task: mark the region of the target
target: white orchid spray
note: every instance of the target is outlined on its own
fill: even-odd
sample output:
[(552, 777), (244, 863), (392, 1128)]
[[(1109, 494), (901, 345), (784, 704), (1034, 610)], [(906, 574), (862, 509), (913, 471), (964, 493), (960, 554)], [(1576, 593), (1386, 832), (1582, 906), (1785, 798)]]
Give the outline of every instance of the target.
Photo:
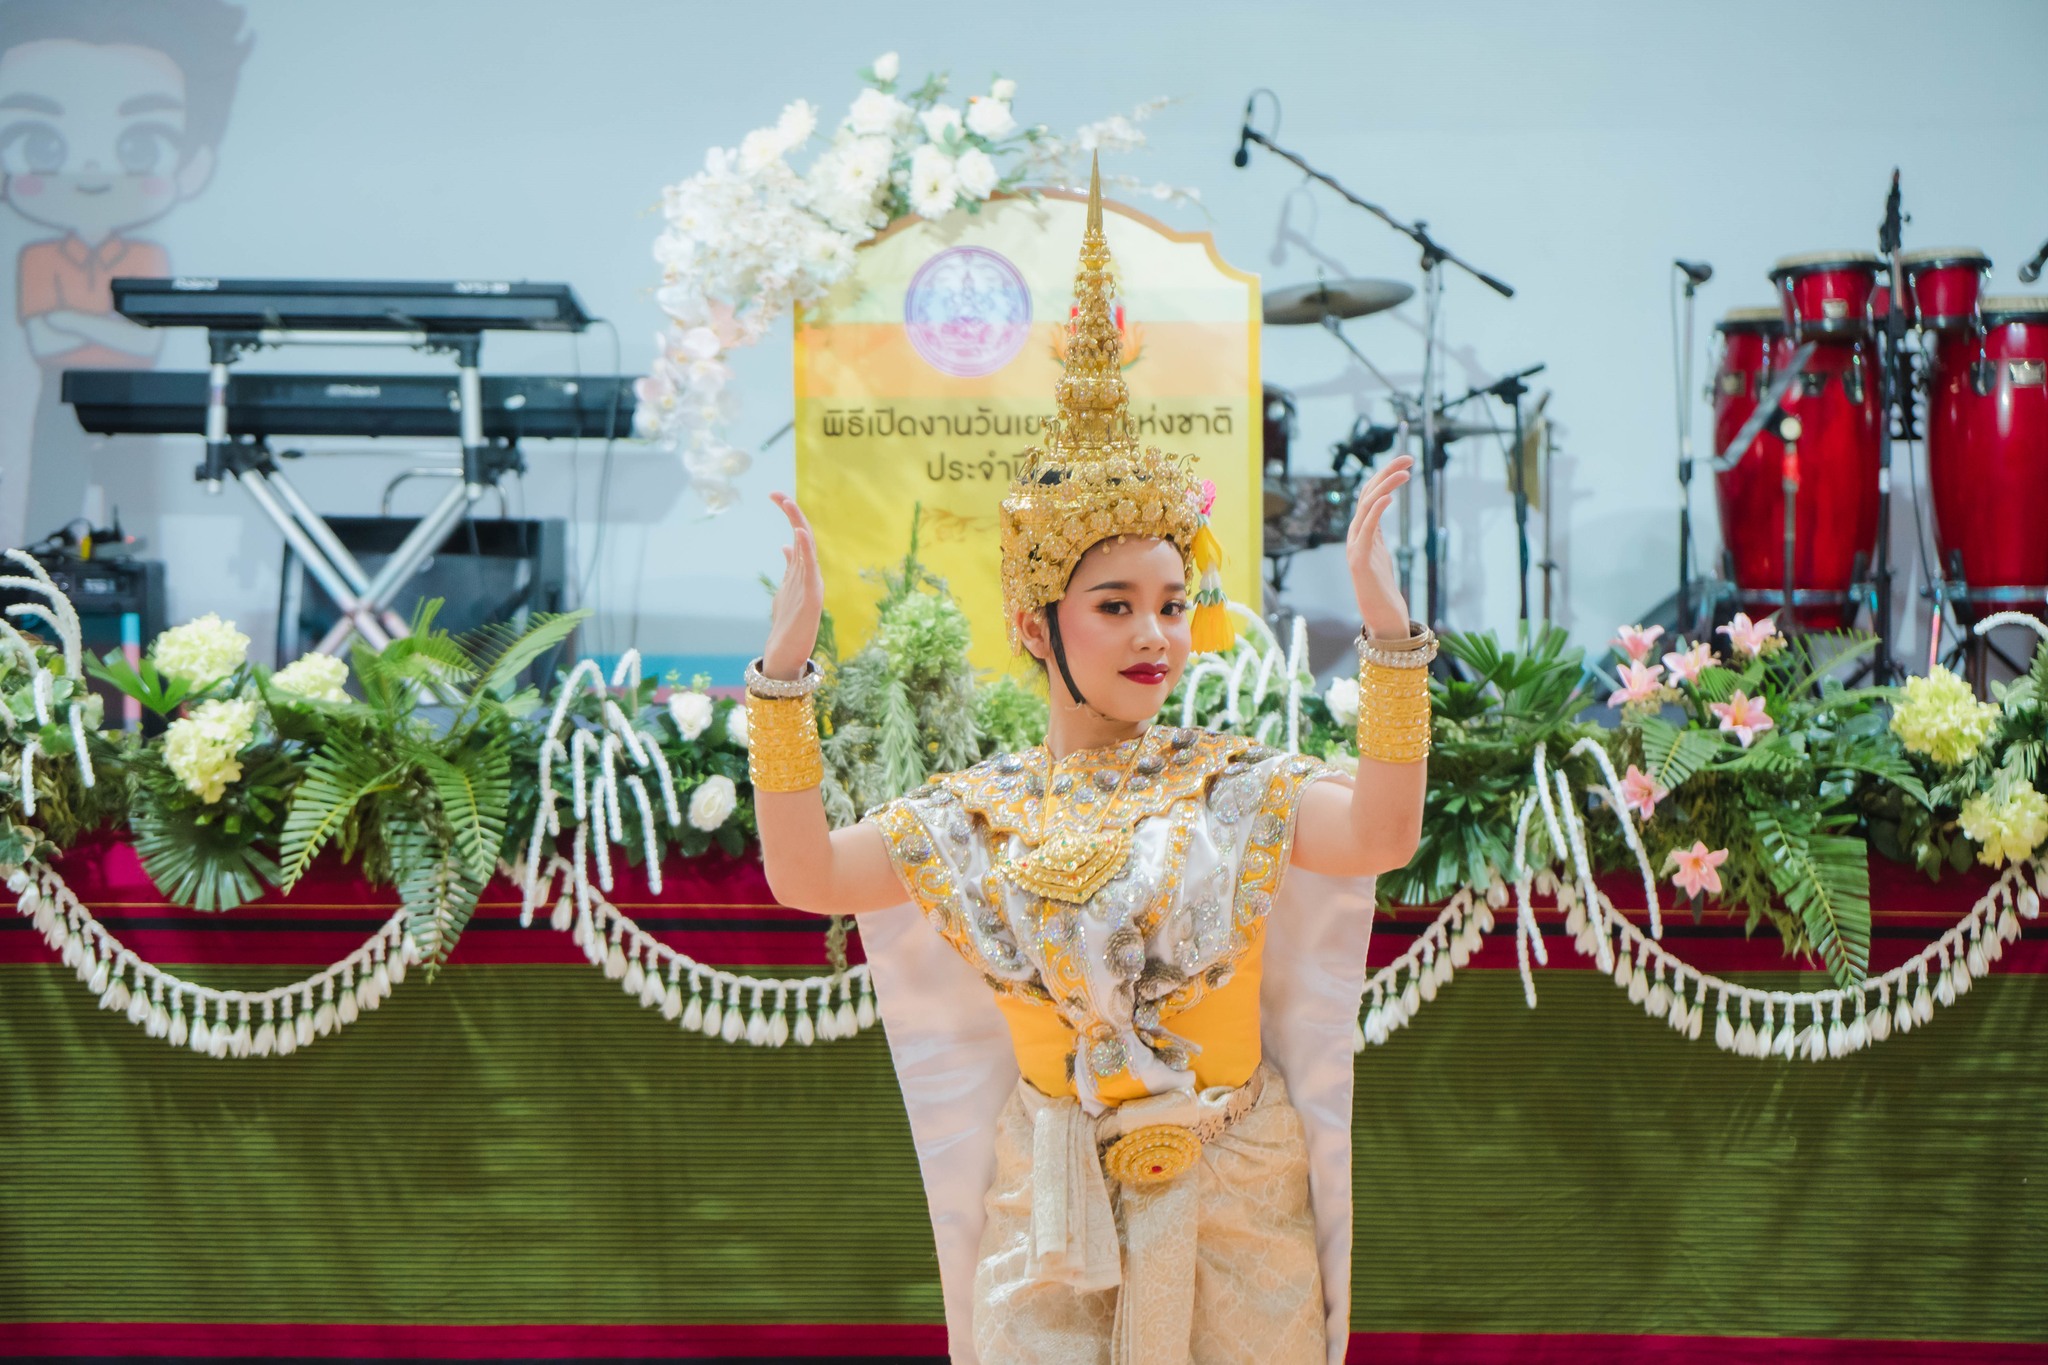
[[(1032, 183), (1078, 184), (1092, 149), (1131, 151), (1145, 142), (1138, 125), (1168, 102), (1155, 100), (1064, 138), (1015, 118), (1016, 81), (997, 77), (986, 92), (954, 100), (948, 75), (935, 72), (913, 88), (903, 88), (899, 56), (889, 51), (860, 73), (865, 85), (836, 126), (826, 133), (816, 107), (801, 99), (788, 104), (774, 124), (747, 133), (734, 148), (710, 148), (701, 171), (663, 190), (664, 225), (652, 251), (663, 272), (656, 298), (668, 321), (656, 338), (656, 360), (636, 385), (635, 433), (678, 451), (702, 505), (713, 514), (733, 505), (752, 458), (724, 434), (737, 415), (730, 355), (755, 343), (795, 308), (817, 302), (853, 268), (854, 250), (896, 219), (912, 214), (932, 221)], [(1193, 193), (1111, 177), (1155, 198), (1192, 200)], [(822, 136), (824, 143), (806, 167), (792, 163)]]

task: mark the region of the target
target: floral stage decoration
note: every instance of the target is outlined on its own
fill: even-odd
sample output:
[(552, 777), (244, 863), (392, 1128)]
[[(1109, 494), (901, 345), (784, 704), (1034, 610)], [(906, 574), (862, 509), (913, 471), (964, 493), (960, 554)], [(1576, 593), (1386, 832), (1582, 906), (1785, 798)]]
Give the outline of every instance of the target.
[[(826, 971), (766, 978), (706, 963), (663, 942), (609, 899), (623, 860), (659, 895), (664, 865), (710, 853), (745, 855), (754, 841), (743, 707), (693, 681), (661, 689), (629, 651), (608, 678), (588, 659), (563, 672), (545, 699), (519, 676), (576, 626), (573, 613), (451, 638), (424, 608), (409, 635), (342, 660), (312, 655), (274, 672), (248, 661), (246, 636), (210, 615), (163, 633), (139, 665), (85, 655), (70, 605), (31, 559), (3, 583), (32, 594), (0, 627), (0, 861), (21, 912), (101, 1003), (158, 1039), (217, 1057), (285, 1055), (349, 1025), (417, 971), (429, 979), (447, 960), (491, 876), (518, 889), (521, 924), (563, 934), (630, 998), (692, 1034), (771, 1047), (851, 1037), (876, 1018), (865, 964), (847, 962), (844, 920), (829, 927)], [(2048, 643), (2024, 675), (1982, 702), (1944, 670), (1896, 689), (1845, 687), (1834, 678), (1870, 648), (1856, 635), (1781, 636), (1772, 623), (1737, 618), (1718, 642), (1661, 642), (1655, 630), (1622, 629), (1607, 682), (1556, 629), (1446, 639), (1460, 676), (1434, 682), (1435, 739), (1421, 848), (1409, 867), (1379, 879), (1383, 903), (1440, 907), (1404, 952), (1370, 977), (1356, 1044), (1382, 1044), (1434, 1000), (1508, 916), (1527, 1001), (1537, 1005), (1534, 968), (1548, 963), (1534, 900), (1554, 899), (1577, 951), (1654, 1017), (1697, 1039), (1747, 1057), (1834, 1059), (1920, 1026), (1972, 989), (2039, 913), (2048, 810), (2033, 783), (2048, 742)], [(1044, 697), (1015, 678), (976, 678), (960, 608), (918, 558), (914, 535), (904, 559), (874, 574), (879, 629), (860, 649), (842, 655), (826, 621), (819, 712), (833, 825), (944, 772), (1043, 740)], [(396, 892), (399, 908), (341, 960), (299, 979), (258, 990), (215, 989), (161, 969), (122, 943), (64, 883), (57, 857), (85, 837), (125, 829), (158, 890), (174, 903), (217, 914), (300, 880), (316, 858), (337, 859)], [(1232, 604), (1241, 626), (1234, 648), (1191, 666), (1162, 713), (1354, 767), (1355, 683), (1316, 689), (1298, 619), (1284, 644), (1254, 613)], [(1937, 876), (1977, 864), (1999, 874), (1967, 912), (1901, 965), (1870, 972), (1870, 858)], [(1664, 945), (1669, 914), (1703, 915), (1710, 897), (1833, 978), (1825, 990), (1769, 991), (1702, 970)], [(95, 674), (169, 720), (161, 735), (103, 730)], [(1597, 879), (1629, 870), (1643, 882), (1647, 924), (1619, 911)], [(1620, 709), (1611, 728), (1584, 716), (1603, 695)], [(56, 643), (15, 628), (26, 617)]]
[[(823, 129), (817, 107), (801, 98), (788, 104), (774, 124), (745, 134), (736, 147), (710, 148), (701, 170), (663, 190), (663, 226), (652, 251), (663, 273), (655, 296), (668, 321), (656, 340), (656, 358), (637, 386), (636, 433), (678, 450), (700, 502), (713, 514), (731, 506), (751, 458), (723, 435), (735, 414), (730, 356), (758, 342), (797, 307), (818, 301), (851, 270), (855, 249), (899, 217), (939, 219), (958, 208), (973, 212), (993, 196), (1032, 186), (1081, 184), (1090, 151), (1133, 151), (1146, 144), (1141, 124), (1170, 102), (1160, 98), (1062, 136), (1016, 118), (1017, 83), (998, 76), (984, 92), (956, 99), (946, 73), (932, 73), (913, 86), (902, 78), (898, 54), (890, 51), (860, 73), (863, 87), (834, 128)], [(1161, 200), (1194, 200), (1194, 191), (1117, 174), (1108, 183)], [(795, 162), (816, 140), (824, 144), (801, 169)]]

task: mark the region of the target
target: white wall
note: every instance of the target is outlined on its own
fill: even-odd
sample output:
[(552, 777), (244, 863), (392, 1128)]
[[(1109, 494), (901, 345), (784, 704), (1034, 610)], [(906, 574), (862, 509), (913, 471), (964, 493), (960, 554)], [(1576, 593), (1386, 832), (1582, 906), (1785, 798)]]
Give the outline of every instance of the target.
[[(1727, 306), (1771, 301), (1764, 271), (1777, 255), (1832, 246), (1872, 247), (1889, 170), (1903, 169), (1911, 245), (1970, 242), (1995, 257), (1997, 291), (2047, 231), (2048, 7), (2035, 0), (1825, 3), (1303, 4), (709, 5), (592, 0), (248, 1), (255, 42), (211, 187), (151, 229), (181, 274), (569, 280), (592, 309), (616, 321), (627, 372), (638, 370), (656, 324), (649, 253), (658, 189), (801, 95), (835, 112), (856, 92), (851, 73), (884, 48), (901, 49), (906, 74), (948, 67), (965, 93), (996, 71), (1019, 81), (1018, 116), (1064, 129), (1164, 93), (1183, 100), (1151, 124), (1156, 146), (1129, 169), (1201, 189), (1209, 212), (1167, 211), (1176, 225), (1211, 228), (1227, 258), (1281, 283), (1313, 276), (1315, 256), (1279, 242), (1282, 221), (1342, 270), (1412, 279), (1414, 254), (1404, 240), (1318, 189), (1266, 154), (1242, 172), (1229, 164), (1246, 91), (1265, 84), (1285, 103), (1280, 140), (1518, 288), (1510, 302), (1453, 273), (1447, 302), (1453, 388), (1542, 360), (1562, 434), (1562, 617), (1590, 642), (1671, 591), (1676, 512), (1667, 281), (1673, 255), (1711, 260), (1718, 272), (1700, 299), (1700, 384), (1705, 384), (1711, 321)], [(668, 458), (621, 446), (604, 535), (591, 524), (600, 464), (595, 446), (536, 445), (514, 508), (580, 516), (579, 550), (603, 556), (599, 648), (738, 655), (758, 642), (766, 605), (755, 579), (777, 565), (778, 519), (763, 495), (791, 480), (787, 438), (761, 456), (739, 510), (702, 521)], [(274, 615), (278, 538), (234, 490), (210, 500), (188, 478), (197, 440), (98, 456), (110, 499), (169, 563), (174, 617), (216, 608), (265, 641)], [(1498, 452), (1469, 445), (1452, 470), (1456, 625), (1503, 625), (1514, 618), (1512, 533)], [(1303, 394), (1302, 461), (1314, 467), (1372, 390), (1327, 337), (1278, 328), (1267, 333), (1266, 376)], [(338, 457), (305, 465), (298, 481), (325, 511), (368, 512), (403, 456)], [(758, 445), (790, 415), (787, 338), (746, 357), (740, 441)], [(607, 336), (491, 339), (486, 369), (603, 371), (612, 364)], [(1398, 380), (1416, 372), (1420, 311), (1414, 304), (1354, 325), (1353, 337)], [(19, 470), (25, 350), (12, 328), (0, 342), (4, 476)], [(1348, 614), (1341, 561), (1331, 549), (1297, 564), (1298, 601), (1316, 613)], [(0, 209), (0, 251), (42, 235)], [(162, 363), (191, 368), (204, 359), (192, 342), (173, 341)], [(363, 368), (363, 355), (299, 356), (287, 363)], [(1696, 504), (1712, 543), (1712, 486), (1702, 479)]]

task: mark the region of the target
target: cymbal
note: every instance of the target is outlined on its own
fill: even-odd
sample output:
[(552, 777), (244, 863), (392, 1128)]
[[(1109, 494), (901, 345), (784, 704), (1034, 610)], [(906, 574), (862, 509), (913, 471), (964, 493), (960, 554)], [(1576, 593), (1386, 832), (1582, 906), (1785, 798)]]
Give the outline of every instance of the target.
[(1278, 288), (1262, 294), (1263, 322), (1272, 325), (1321, 324), (1326, 316), (1342, 319), (1358, 317), (1394, 308), (1412, 296), (1414, 289), (1403, 282), (1370, 278), (1346, 278)]

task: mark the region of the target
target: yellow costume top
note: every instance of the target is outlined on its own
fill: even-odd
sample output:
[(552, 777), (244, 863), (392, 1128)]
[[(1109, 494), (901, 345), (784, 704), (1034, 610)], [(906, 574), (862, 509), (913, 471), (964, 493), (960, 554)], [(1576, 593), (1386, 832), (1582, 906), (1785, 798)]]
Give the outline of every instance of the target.
[(1153, 726), (1141, 738), (1052, 760), (1043, 746), (944, 776), (869, 815), (885, 835), (894, 865), (920, 910), (997, 994), (1023, 1076), (1047, 1095), (1076, 1095), (1091, 1112), (1186, 1086), (1236, 1086), (1248, 1080), (1260, 1061), (1259, 990), (1265, 919), (1289, 862), (1298, 798), (1308, 782), (1341, 773), (1318, 761), (1202, 729)]

